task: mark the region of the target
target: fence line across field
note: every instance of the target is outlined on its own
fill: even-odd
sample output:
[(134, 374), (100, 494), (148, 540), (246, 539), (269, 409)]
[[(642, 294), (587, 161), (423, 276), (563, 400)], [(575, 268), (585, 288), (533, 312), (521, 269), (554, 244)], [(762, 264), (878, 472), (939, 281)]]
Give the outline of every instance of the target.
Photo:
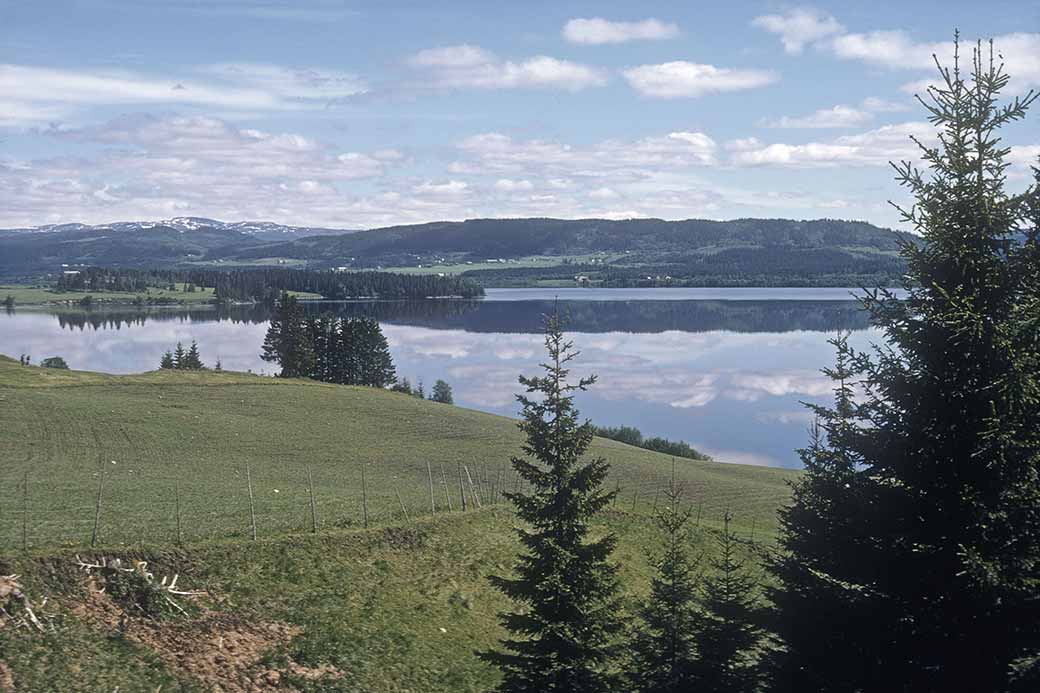
[[(417, 468), (415, 480), (385, 479), (374, 488), (366, 470), (373, 462), (359, 463), (361, 485), (356, 494), (345, 493), (343, 485), (325, 487), (316, 482), (312, 465), (299, 465), (299, 482), (277, 498), (258, 498), (251, 464), (233, 472), (249, 505), (243, 509), (241, 501), (211, 506), (200, 501), (201, 494), (179, 475), (157, 477), (136, 473), (133, 484), (124, 486), (126, 479), (106, 470), (105, 464), (98, 462), (92, 504), (50, 507), (46, 497), (32, 492), (33, 478), (29, 469), (22, 474), (19, 514), (17, 501), (0, 506), (0, 518), (21, 516), (11, 524), (18, 538), (8, 546), (26, 551), (34, 547), (33, 534), (41, 535), (35, 546), (80, 543), (75, 528), (86, 523), (80, 519), (89, 512), (89, 540), (91, 548), (108, 543), (184, 543), (188, 534), (192, 538), (247, 536), (254, 541), (262, 537), (308, 530), (314, 534), (327, 527), (371, 526), (376, 520), (388, 524), (400, 520), (407, 522), (425, 514), (456, 513), (448, 475), (442, 462), (439, 466), (442, 503), (437, 502), (438, 489), (432, 464), (426, 460)], [(507, 464), (489, 469), (487, 462), (474, 467), (460, 461), (456, 462), (460, 512), (511, 504), (507, 496), (527, 488), (523, 478)], [(614, 475), (614, 484), (604, 484), (614, 495), (611, 505), (614, 511), (656, 513), (661, 492), (668, 485), (661, 481), (632, 480), (625, 485), (621, 475)], [(128, 487), (139, 488), (145, 476), (168, 485), (167, 492), (156, 492), (142, 509), (133, 510), (125, 505)], [(696, 507), (694, 525), (699, 526), (705, 513), (705, 497), (701, 494), (690, 503)], [(510, 492), (504, 488), (510, 470), (514, 475)], [(752, 519), (749, 540), (754, 541), (756, 522)], [(425, 510), (418, 510), (413, 503), (421, 496)], [(0, 552), (8, 540), (0, 536)], [(157, 521), (141, 520), (145, 515)]]

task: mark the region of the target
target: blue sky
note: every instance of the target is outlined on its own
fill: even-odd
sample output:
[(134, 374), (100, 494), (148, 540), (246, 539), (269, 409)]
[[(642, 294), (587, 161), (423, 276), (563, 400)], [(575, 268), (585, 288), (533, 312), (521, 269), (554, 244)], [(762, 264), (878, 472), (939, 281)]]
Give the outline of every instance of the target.
[[(935, 74), (930, 54), (949, 57), (955, 27), (968, 39), (994, 37), (1013, 77), (1008, 97), (1040, 86), (1040, 4), (1024, 1), (789, 4), (785, 3), (345, 2), (334, 0), (99, 0), (0, 2), (0, 227), (196, 216), (355, 228), (471, 217), (854, 218), (897, 227), (899, 218), (886, 201), (903, 199), (885, 162), (915, 156), (908, 136), (933, 137), (922, 108), (912, 100)], [(1040, 129), (1036, 115), (1006, 132), (1012, 151), (1011, 186), (1025, 186), (1029, 166), (1040, 154)]]

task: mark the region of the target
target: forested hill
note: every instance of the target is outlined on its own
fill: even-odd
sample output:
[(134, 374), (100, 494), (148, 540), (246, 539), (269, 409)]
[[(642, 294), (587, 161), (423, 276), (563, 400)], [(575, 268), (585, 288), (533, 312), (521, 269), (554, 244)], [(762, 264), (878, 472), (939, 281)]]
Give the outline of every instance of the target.
[(188, 229), (163, 224), (93, 227), (71, 226), (0, 232), (0, 277), (24, 277), (61, 271), (62, 265), (152, 268), (277, 265), (316, 269), (339, 267), (355, 269), (395, 268), (405, 271), (461, 273), (488, 286), (531, 285), (546, 281), (571, 283), (585, 275), (591, 283), (611, 286), (668, 285), (853, 286), (895, 282), (906, 268), (898, 253), (900, 243), (916, 237), (862, 222), (835, 220), (738, 219), (729, 221), (636, 219), (615, 221), (598, 219), (572, 220), (536, 218), (528, 219), (484, 219), (389, 227), (336, 235), (288, 236), (291, 240), (272, 241), (225, 224), (218, 229), (199, 222)]
[(901, 240), (912, 240), (912, 235), (881, 228), (865, 222), (823, 219), (810, 221), (775, 219), (741, 219), (726, 221), (698, 220), (667, 221), (656, 219), (605, 220), (601, 219), (570, 220), (535, 218), (531, 219), (481, 219), (380, 228), (342, 236), (308, 237), (261, 248), (243, 250), (240, 257), (256, 256), (273, 251), (279, 256), (307, 259), (357, 257), (389, 259), (394, 256), (422, 256), (436, 254), (464, 254), (476, 259), (541, 255), (562, 256), (598, 253), (634, 253), (650, 255), (710, 252), (730, 248), (771, 247), (803, 249), (863, 248), (881, 252), (895, 252)]

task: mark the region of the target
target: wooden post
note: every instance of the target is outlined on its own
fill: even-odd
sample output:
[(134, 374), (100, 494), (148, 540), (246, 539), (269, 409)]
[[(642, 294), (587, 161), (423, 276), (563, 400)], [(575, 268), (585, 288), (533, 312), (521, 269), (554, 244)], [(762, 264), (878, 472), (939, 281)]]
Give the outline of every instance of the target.
[(180, 501), (179, 482), (179, 477), (175, 479), (175, 510), (177, 545), (182, 543), (181, 505)]
[(251, 473), (249, 465), (247, 465), (246, 470), (248, 494), (250, 506), (251, 526), (251, 537), (253, 541), (257, 541), (257, 531), (254, 496), (251, 481)]
[(436, 509), (434, 493), (434, 485), (432, 471), (433, 470), (428, 459), (426, 463), (428, 473), (429, 491), (431, 506), (431, 513), (436, 514)]
[(616, 485), (615, 494), (613, 500), (613, 508), (616, 508), (618, 499), (620, 495), (621, 491), (620, 479), (619, 478)]
[(637, 502), (639, 497), (639, 489), (637, 488), (634, 494), (633, 498), (633, 502), (631, 512), (635, 512)]
[(23, 512), (22, 535), (22, 546), (23, 552), (27, 552), (28, 544), (28, 528), (29, 506), (29, 489), (28, 491), (29, 475), (27, 470), (24, 475), (23, 488)]
[(442, 461), (440, 464), (440, 469), (442, 473), (442, 483), (447, 505), (449, 512), (453, 512), (453, 508), (450, 494), (446, 477), (446, 474), (443, 463)]
[(462, 473), (462, 465), (460, 461), (458, 464), (458, 470), (459, 486), (462, 509), (463, 513), (467, 510), (467, 506), (465, 490)]
[(95, 506), (95, 516), (91, 542), (92, 547), (96, 546), (99, 530), (99, 526), (102, 503), (104, 476), (104, 463), (99, 463), (99, 482)]
[(367, 487), (365, 471), (365, 464), (362, 463), (361, 471), (362, 481), (362, 499), (363, 521), (363, 526), (368, 529), (369, 523), (367, 497)]
[(695, 526), (699, 526), (700, 522), (702, 509), (703, 505), (703, 500), (698, 503), (698, 507), (696, 517)]
[(473, 499), (476, 506), (478, 508), (482, 507), (481, 500), (474, 486), (474, 483), (467, 465), (463, 465), (469, 484), (471, 492), (471, 498)]
[(498, 472), (495, 482), (493, 486), (493, 502), (497, 504), (500, 500), (501, 488), (501, 480), (504, 467), (500, 466)]
[(750, 542), (752, 543), (754, 542), (755, 528), (755, 524), (756, 518), (753, 517), (752, 522), (750, 536)]
[(395, 486), (395, 494), (398, 500), (403, 514), (406, 521), (410, 519), (406, 510), (405, 506), (397, 488)]
[(307, 471), (310, 503), (310, 507), (312, 524), (312, 533), (316, 534), (318, 530), (316, 509), (312, 473), (312, 469), (308, 466)]

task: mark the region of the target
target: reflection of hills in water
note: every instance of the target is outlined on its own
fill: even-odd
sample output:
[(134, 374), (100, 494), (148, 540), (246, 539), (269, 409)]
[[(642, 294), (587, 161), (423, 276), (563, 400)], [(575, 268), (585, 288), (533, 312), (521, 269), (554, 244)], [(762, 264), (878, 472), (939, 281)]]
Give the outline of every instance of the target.
[[(860, 330), (869, 327), (868, 315), (854, 301), (732, 301), (693, 300), (683, 301), (559, 301), (560, 309), (568, 316), (567, 329), (576, 332), (612, 332), (653, 333), (667, 331), (701, 332), (719, 330), (741, 332), (763, 332)], [(444, 299), (419, 301), (317, 302), (305, 304), (308, 314), (330, 313), (342, 317), (365, 316), (386, 323), (487, 333), (535, 333), (541, 330), (543, 316), (553, 309), (553, 301), (471, 301)], [(154, 321), (262, 323), (269, 319), (270, 308), (260, 305), (178, 309), (99, 309), (77, 312), (60, 312), (56, 315), (62, 326), (71, 329), (112, 329)]]

